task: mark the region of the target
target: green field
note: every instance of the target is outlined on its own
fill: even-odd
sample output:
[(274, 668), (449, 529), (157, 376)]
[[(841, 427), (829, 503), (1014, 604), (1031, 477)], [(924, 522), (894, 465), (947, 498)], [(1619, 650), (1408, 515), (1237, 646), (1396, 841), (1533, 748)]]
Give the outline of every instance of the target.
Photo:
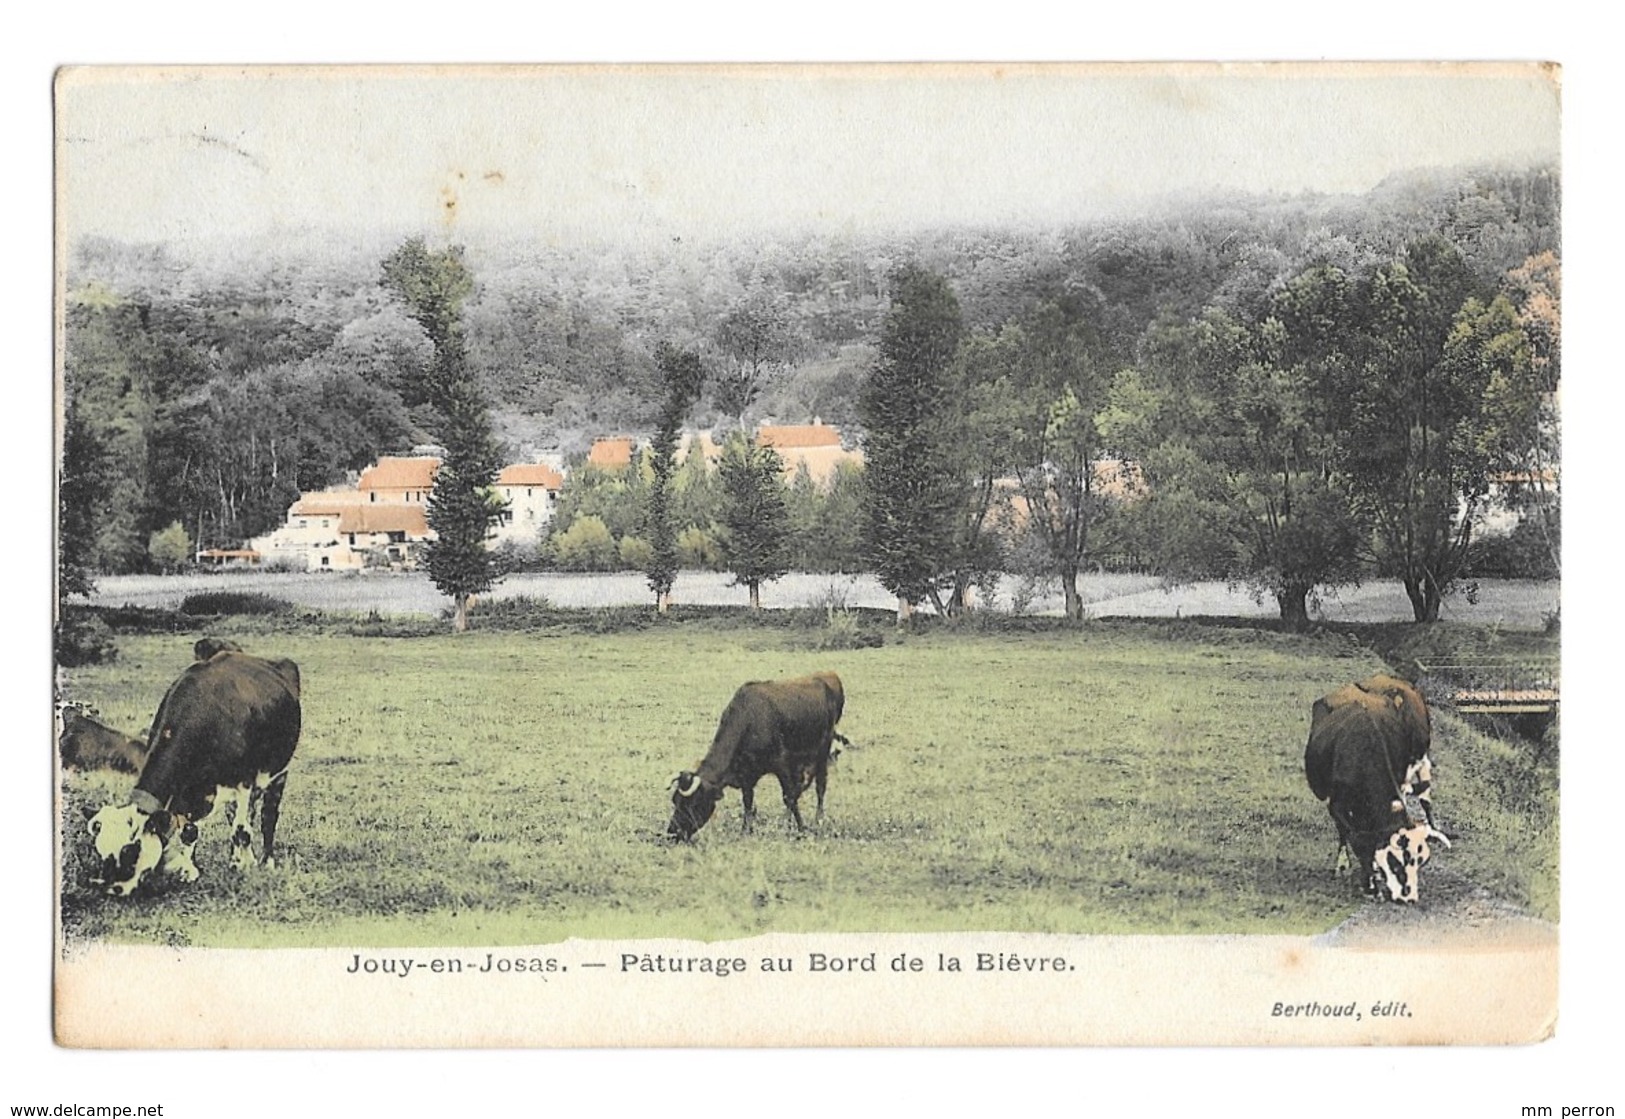
[[(158, 943), (248, 947), (543, 943), (572, 936), (726, 938), (772, 931), (1010, 930), (1079, 933), (1314, 933), (1335, 925), (1360, 903), (1352, 883), (1332, 877), (1333, 828), (1301, 776), (1309, 707), (1316, 697), (1381, 665), (1348, 637), (1125, 621), (1026, 633), (935, 632), (888, 635), (884, 647), (817, 652), (803, 629), (695, 623), (595, 635), (564, 630), (392, 638), (294, 632), (238, 635), (250, 652), (293, 657), (303, 668), (305, 729), (292, 769), (279, 832), (280, 866), (242, 876), (229, 868), (224, 827), (205, 828), (198, 884), (128, 901), (104, 899), (88, 889), (78, 806), (124, 795), (133, 779), (104, 774), (68, 776), (63, 918), (69, 935)], [(705, 754), (718, 714), (741, 681), (835, 669), (849, 696), (841, 728), (854, 742), (831, 771), (828, 820), (805, 837), (789, 830), (771, 777), (760, 786), (758, 832), (741, 835), (739, 794), (731, 792), (692, 846), (659, 843), (669, 808), (667, 780)], [(1436, 734), (1437, 804), (1460, 843), (1440, 859), (1543, 915), (1556, 917), (1554, 789), (1531, 779), (1526, 755), (1442, 718)], [(66, 673), (67, 694), (97, 704), (106, 723), (142, 734), (166, 686), (188, 661), (193, 634), (121, 637), (117, 662)]]

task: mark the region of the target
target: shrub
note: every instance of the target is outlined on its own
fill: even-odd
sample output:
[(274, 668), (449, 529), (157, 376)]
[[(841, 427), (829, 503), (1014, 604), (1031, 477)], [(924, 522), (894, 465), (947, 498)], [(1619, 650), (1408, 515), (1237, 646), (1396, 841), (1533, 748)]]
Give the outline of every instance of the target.
[(474, 609), (483, 624), (516, 623), (521, 624), (541, 622), (556, 611), (556, 607), (545, 596), (531, 595), (513, 595), (502, 598), (481, 598)]
[(842, 579), (830, 579), (821, 590), (810, 597), (808, 601), (809, 606), (822, 610), (826, 615), (826, 619), (836, 612), (846, 613), (855, 589), (856, 577), (849, 576)]
[(162, 530), (154, 531), (149, 537), (148, 552), (151, 562), (162, 572), (168, 573), (182, 568), (192, 560), (192, 542), (181, 523), (177, 520)]
[(70, 610), (63, 613), (58, 623), (55, 636), (55, 651), (57, 664), (64, 667), (76, 667), (84, 665), (108, 663), (116, 659), (117, 651), (111, 628), (97, 614), (81, 610)]
[(857, 615), (850, 611), (832, 608), (827, 610), (825, 624), (813, 632), (808, 643), (812, 649), (822, 651), (847, 650), (880, 646), (884, 644), (884, 639), (879, 632), (867, 631), (861, 626)]
[(230, 591), (213, 591), (189, 595), (181, 602), (179, 609), (182, 614), (192, 616), (245, 615), (271, 615), (292, 612), (292, 603), (262, 593)]
[(677, 537), (675, 545), (679, 564), (682, 568), (712, 570), (721, 570), (722, 554), (720, 545), (714, 533), (696, 526), (690, 526), (682, 531)]
[(503, 573), (540, 571), (546, 568), (544, 550), (539, 541), (524, 543), (509, 539), (502, 541), (492, 550), (496, 567)]
[(628, 534), (622, 538), (619, 544), (618, 551), (620, 562), (623, 568), (638, 571), (645, 571), (651, 566), (654, 556), (653, 547), (646, 539)]
[(1476, 538), (1472, 547), (1472, 572), (1478, 576), (1548, 580), (1560, 577), (1554, 562), (1552, 547), (1540, 525), (1531, 519), (1524, 519), (1509, 534)]
[(559, 566), (566, 571), (603, 571), (614, 570), (620, 561), (614, 538), (605, 522), (597, 516), (590, 515), (577, 518), (568, 530), (552, 538), (553, 552)]

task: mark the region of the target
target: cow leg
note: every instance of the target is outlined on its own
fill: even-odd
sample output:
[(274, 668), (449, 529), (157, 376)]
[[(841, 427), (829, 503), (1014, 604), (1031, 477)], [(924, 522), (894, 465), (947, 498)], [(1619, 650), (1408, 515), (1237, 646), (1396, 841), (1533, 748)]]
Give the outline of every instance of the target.
[(827, 768), (827, 757), (818, 767), (815, 773), (816, 805), (816, 814), (815, 821), (821, 823), (825, 815), (825, 797), (828, 777)]
[(264, 791), (261, 820), (261, 831), (263, 846), (261, 861), (266, 866), (274, 866), (273, 846), (275, 833), (280, 811), (280, 804), (286, 786), (287, 774), (283, 772), (269, 782)]
[(841, 737), (843, 742), (847, 741), (843, 736), (839, 736), (832, 730), (826, 737), (813, 769), (813, 781), (816, 792), (816, 809), (815, 822), (822, 823), (825, 813), (825, 797), (833, 742), (836, 737)]
[(804, 786), (801, 781), (787, 777), (780, 776), (781, 791), (786, 808), (798, 831), (806, 831), (805, 825), (798, 808), (798, 801)]
[(1346, 823), (1339, 815), (1329, 800), (1327, 806), (1329, 814), (1333, 820), (1338, 834), (1338, 843), (1334, 857), (1333, 876), (1337, 877), (1349, 873), (1352, 869), (1351, 851), (1348, 841), (1348, 829)]
[(751, 833), (755, 816), (754, 789), (751, 785), (742, 786), (743, 814), (743, 825), (742, 830), (745, 835)]
[(200, 837), (201, 825), (215, 818), (221, 810), (223, 798), (234, 790), (218, 785), (214, 794), (206, 797), (207, 810), (195, 821), (177, 815), (175, 819), (175, 827), (166, 843), (160, 867), (161, 872), (172, 874), (187, 883), (195, 882), (201, 875), (194, 859), (194, 852)]
[(251, 818), (253, 810), (254, 792), (250, 786), (244, 785), (229, 790), (232, 807), (232, 827), (231, 840), (233, 865), (241, 872), (251, 868), (254, 862), (252, 843)]
[(159, 868), (162, 873), (175, 875), (188, 884), (194, 882), (200, 877), (200, 871), (194, 860), (194, 853), (200, 834), (199, 824), (178, 816), (175, 821), (176, 826), (164, 848)]
[(1414, 795), (1422, 808), (1426, 824), (1430, 827), (1435, 826), (1432, 808), (1431, 791), (1432, 766), (1430, 757), (1424, 754), (1422, 758), (1408, 768), (1402, 792)]

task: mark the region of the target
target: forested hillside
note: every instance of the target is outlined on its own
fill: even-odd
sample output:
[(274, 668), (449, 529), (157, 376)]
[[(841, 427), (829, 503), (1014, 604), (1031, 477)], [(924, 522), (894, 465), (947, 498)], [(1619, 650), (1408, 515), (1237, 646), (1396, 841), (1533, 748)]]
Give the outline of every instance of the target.
[[(661, 342), (703, 355), (708, 386), (691, 419), (701, 424), (824, 419), (859, 435), (859, 404), (903, 265), (941, 277), (958, 301), (965, 337), (993, 343), (1018, 322), (1031, 336), (1036, 312), (1050, 306), (1087, 345), (1090, 363), (1107, 375), (1134, 370), (1175, 343), (1178, 328), (1217, 313), (1243, 323), (1267, 319), (1291, 284), (1315, 268), (1359, 278), (1391, 264), (1428, 234), (1450, 247), (1461, 268), (1451, 296), (1491, 302), (1516, 268), (1559, 247), (1559, 175), (1548, 168), (1425, 171), (1390, 178), (1363, 197), (1218, 196), (1186, 199), (1135, 218), (1053, 229), (935, 229), (851, 238), (826, 234), (640, 247), (550, 244), (541, 235), (464, 242), (475, 289), (463, 308), (469, 362), (492, 403), (494, 421), (514, 460), (551, 448), (578, 454), (599, 434), (652, 431), (662, 395), (654, 355)], [(82, 535), (92, 569), (114, 573), (152, 568), (151, 535), (177, 522), (200, 545), (231, 546), (276, 524), (299, 491), (331, 486), (381, 455), (436, 441), (438, 421), (422, 390), (432, 350), (422, 331), (382, 287), (379, 265), (394, 243), (342, 249), (333, 244), (243, 243), (188, 255), (180, 248), (84, 239), (67, 247), (64, 539)]]

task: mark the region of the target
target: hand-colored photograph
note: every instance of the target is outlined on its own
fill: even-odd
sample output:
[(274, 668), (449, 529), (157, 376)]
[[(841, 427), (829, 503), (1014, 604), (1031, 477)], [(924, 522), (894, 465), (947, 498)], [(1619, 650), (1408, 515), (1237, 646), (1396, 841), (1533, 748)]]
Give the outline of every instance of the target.
[(1538, 62), (66, 68), (56, 77), (56, 1039), (69, 1048), (1530, 1044), (1550, 1037), (1558, 1015), (1561, 479), (1561, 74)]

